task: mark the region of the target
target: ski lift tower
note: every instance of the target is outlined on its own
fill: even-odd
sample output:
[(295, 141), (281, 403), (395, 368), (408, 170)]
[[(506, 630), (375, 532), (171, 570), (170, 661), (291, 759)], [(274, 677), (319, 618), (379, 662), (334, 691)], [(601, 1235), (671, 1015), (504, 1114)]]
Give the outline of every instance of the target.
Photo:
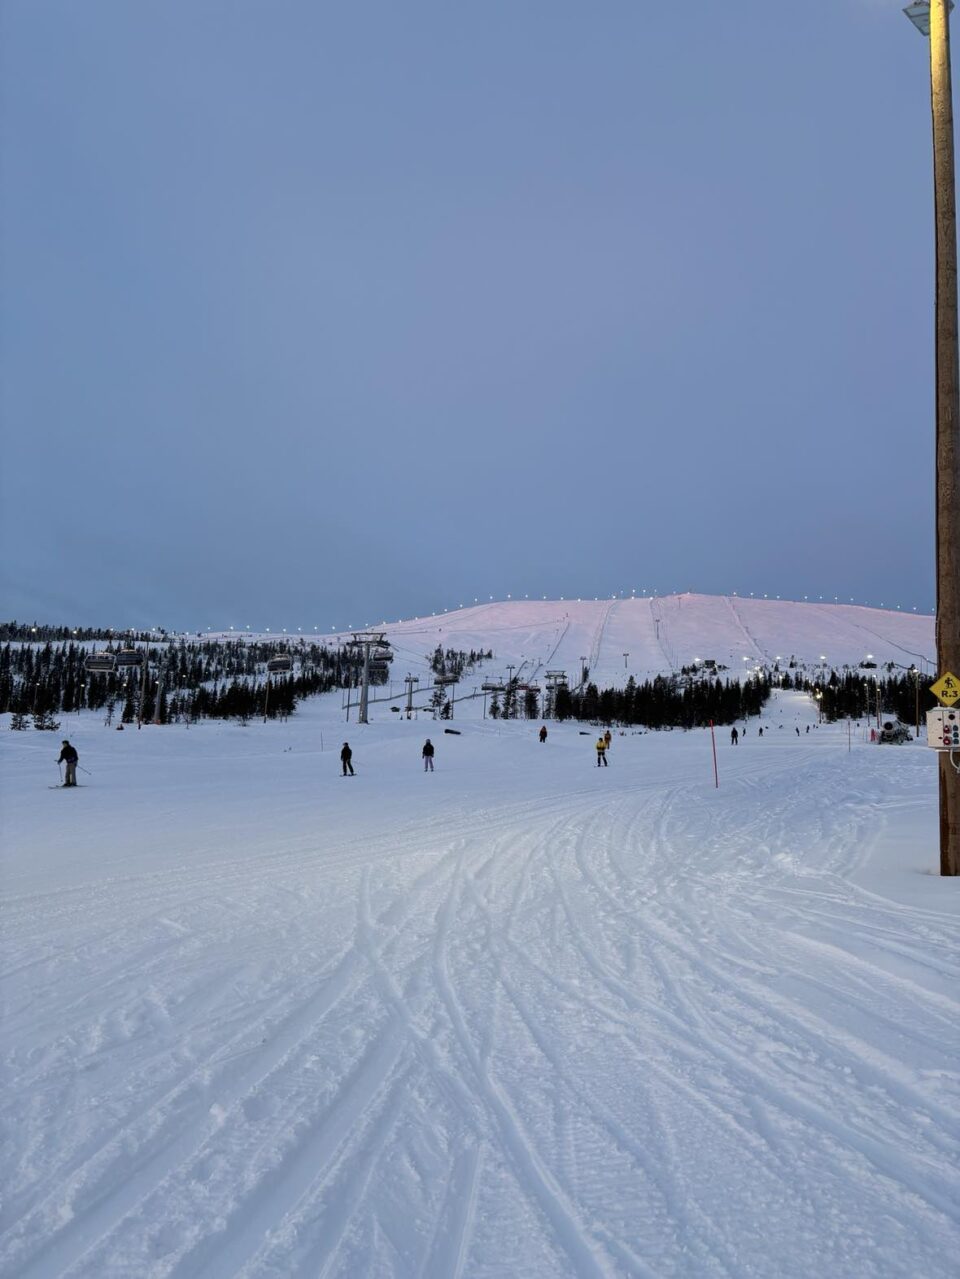
[(555, 719), (556, 704), (558, 689), (568, 687), (566, 671), (561, 670), (548, 670), (545, 674), (545, 682), (546, 690), (545, 695), (544, 718)]
[(138, 648), (132, 644), (122, 648), (115, 654), (114, 661), (116, 670), (130, 670), (134, 668), (139, 668), (141, 673), (141, 684), (137, 720), (138, 729), (142, 728), (143, 718), (143, 709), (145, 701), (149, 666), (149, 648)]
[(412, 717), (414, 688), (419, 684), (419, 677), (408, 673), (404, 681), (406, 688), (406, 717), (408, 721)]
[(282, 654), (269, 659), (266, 664), (267, 677), (266, 683), (263, 721), (266, 725), (268, 718), (269, 700), (272, 683), (271, 676), (289, 673), (292, 669), (292, 658), (288, 655)]
[(505, 690), (505, 686), (502, 679), (490, 679), (485, 681), (481, 685), (481, 691), (483, 694), (483, 715), (486, 719), (487, 709), (487, 694), (501, 695)]
[(393, 654), (384, 632), (360, 632), (353, 635), (348, 642), (348, 646), (361, 651), (363, 659), (360, 699), (358, 713), (358, 723), (368, 724), (368, 705), (370, 678), (372, 674), (386, 674), (389, 668), (388, 664), (393, 660)]
[[(447, 698), (450, 707), (450, 718), (453, 718), (454, 696), (453, 698), (454, 686), (458, 683), (459, 677), (453, 674), (439, 674), (434, 676), (434, 688)], [(449, 688), (449, 696), (447, 697), (447, 691)]]

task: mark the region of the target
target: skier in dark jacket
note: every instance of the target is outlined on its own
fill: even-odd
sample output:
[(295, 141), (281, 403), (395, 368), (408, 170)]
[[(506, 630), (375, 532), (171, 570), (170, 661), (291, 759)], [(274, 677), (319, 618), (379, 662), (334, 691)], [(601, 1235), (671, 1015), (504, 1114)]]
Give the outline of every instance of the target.
[(731, 737), (731, 744), (737, 745), (739, 740), (739, 734), (737, 728), (734, 726), (731, 730), (730, 739)]
[(540, 743), (544, 743), (547, 739), (548, 731), (545, 725), (540, 728), (539, 734), (539, 739)]
[(78, 754), (76, 750), (67, 739), (63, 739), (61, 752), (57, 762), (66, 764), (66, 779), (63, 784), (65, 787), (76, 786), (76, 771), (78, 760)]
[(434, 747), (429, 738), (426, 740), (422, 749), (422, 756), (424, 763), (424, 771), (434, 771)]
[(354, 775), (354, 770), (352, 764), (352, 750), (347, 742), (344, 742), (342, 748), (340, 756), (342, 764), (342, 772), (343, 776)]

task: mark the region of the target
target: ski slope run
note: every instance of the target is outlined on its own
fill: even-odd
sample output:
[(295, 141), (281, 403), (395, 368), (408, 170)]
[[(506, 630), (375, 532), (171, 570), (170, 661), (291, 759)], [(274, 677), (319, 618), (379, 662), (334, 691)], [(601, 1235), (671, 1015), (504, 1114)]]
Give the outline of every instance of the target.
[(94, 774), (78, 792), (48, 795), (38, 756), (6, 733), (4, 1147), (0, 1272), (5, 1276), (439, 1276), (951, 1276), (960, 1250), (957, 885), (935, 878), (934, 770), (923, 748), (848, 748), (845, 729), (793, 733), (801, 703), (786, 700), (736, 749), (721, 741), (721, 790), (714, 790), (706, 733), (616, 736), (608, 770), (593, 767), (591, 738), (558, 726), (542, 748), (528, 726), (466, 726), (460, 739), (438, 736), (437, 775), (424, 776), (417, 758), (424, 725), (353, 728), (357, 778), (345, 780), (310, 717), (254, 733), (230, 726), (115, 734), (91, 724), (71, 735)]
[[(397, 652), (396, 675), (407, 669), (421, 672), (436, 647), (494, 652), (494, 660), (483, 667), (483, 675), (505, 675), (510, 664), (519, 680), (541, 679), (547, 669), (564, 669), (572, 686), (579, 683), (582, 664), (599, 687), (624, 684), (629, 674), (642, 681), (709, 658), (736, 673), (755, 665), (787, 667), (793, 658), (802, 667), (857, 667), (869, 654), (878, 667), (890, 662), (902, 668), (935, 669), (934, 619), (928, 616), (863, 606), (687, 594), (661, 597), (602, 600), (514, 600), (490, 602), (405, 621), (380, 623)], [(338, 643), (349, 637), (346, 633), (329, 637)]]

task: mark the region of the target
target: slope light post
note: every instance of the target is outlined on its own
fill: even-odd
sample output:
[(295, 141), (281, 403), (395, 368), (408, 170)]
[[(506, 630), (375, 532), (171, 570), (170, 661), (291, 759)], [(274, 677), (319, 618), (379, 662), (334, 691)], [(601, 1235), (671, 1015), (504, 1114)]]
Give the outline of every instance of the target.
[[(904, 11), (917, 28), (929, 37), (932, 127), (936, 261), (935, 277), (936, 522), (936, 634), (938, 675), (960, 674), (960, 366), (958, 333), (956, 206), (949, 22), (952, 0), (927, 0), (909, 5)], [(960, 778), (947, 751), (939, 751), (940, 875), (960, 875)]]

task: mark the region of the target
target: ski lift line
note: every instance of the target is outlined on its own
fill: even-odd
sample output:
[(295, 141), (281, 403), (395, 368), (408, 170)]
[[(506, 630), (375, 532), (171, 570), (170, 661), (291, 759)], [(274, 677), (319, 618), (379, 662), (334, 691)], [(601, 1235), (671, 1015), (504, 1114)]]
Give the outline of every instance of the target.
[[(470, 693), (465, 693), (460, 696), (451, 695), (446, 699), (452, 704), (457, 704), (463, 701), (475, 699), (483, 696), (483, 692), (477, 691)], [(367, 705), (396, 702), (398, 696), (395, 692), (389, 695), (380, 697), (368, 696)], [(429, 695), (435, 692), (445, 691), (445, 686), (439, 686), (422, 688), (418, 687), (417, 692), (417, 697)], [(356, 701), (348, 704), (342, 697), (341, 709), (349, 709), (356, 706)], [(435, 709), (430, 706), (417, 708), (413, 706), (412, 710), (429, 711)]]
[(749, 644), (753, 647), (764, 662), (771, 662), (771, 654), (763, 649), (759, 644), (743, 621), (735, 604), (730, 596), (726, 595), (722, 597), (729, 607), (736, 622)]
[(661, 634), (664, 624), (660, 599), (652, 596), (649, 601), (651, 614), (653, 620), (656, 639), (664, 658), (673, 674), (677, 672), (677, 663), (674, 656), (672, 656)]
[(593, 643), (588, 660), (590, 669), (594, 669), (597, 665), (599, 661), (602, 642), (607, 623), (615, 602), (611, 601), (607, 606), (602, 615)]
[[(847, 618), (848, 624), (869, 634), (901, 652), (924, 661), (936, 667), (936, 659), (924, 654), (917, 653), (900, 645), (878, 632), (853, 619)], [(822, 610), (826, 605), (815, 604), (815, 607)]]

